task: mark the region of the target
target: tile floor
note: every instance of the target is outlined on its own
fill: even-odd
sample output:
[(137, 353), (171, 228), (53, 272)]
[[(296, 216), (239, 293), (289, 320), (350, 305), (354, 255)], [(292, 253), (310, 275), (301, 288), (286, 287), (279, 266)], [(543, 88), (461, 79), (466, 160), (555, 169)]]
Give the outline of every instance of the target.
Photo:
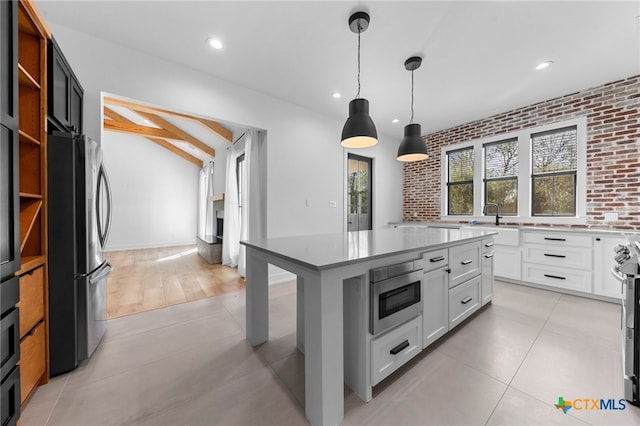
[[(304, 357), (295, 350), (295, 282), (270, 287), (270, 341), (254, 349), (244, 339), (244, 292), (229, 294), (110, 320), (106, 337), (89, 363), (40, 387), (22, 414), (21, 426), (40, 425), (304, 425)], [(622, 411), (569, 411), (566, 415), (553, 407), (560, 395), (567, 399), (621, 399), (620, 306), (496, 281), (494, 302), (375, 388), (373, 401), (365, 403), (346, 388), (344, 425), (549, 425), (553, 424), (640, 425), (640, 409), (629, 405)]]

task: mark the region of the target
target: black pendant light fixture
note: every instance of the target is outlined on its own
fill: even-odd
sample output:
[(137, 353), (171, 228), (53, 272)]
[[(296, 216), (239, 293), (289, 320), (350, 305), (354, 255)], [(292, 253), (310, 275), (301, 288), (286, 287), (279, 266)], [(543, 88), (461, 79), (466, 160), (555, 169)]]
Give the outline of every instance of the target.
[(351, 31), (358, 34), (358, 91), (355, 98), (349, 104), (349, 116), (343, 128), (341, 142), (342, 146), (348, 148), (364, 148), (372, 146), (378, 143), (376, 127), (369, 115), (369, 104), (368, 100), (360, 97), (360, 34), (368, 28), (370, 20), (369, 15), (365, 12), (355, 12), (349, 19), (349, 26)]
[(413, 123), (414, 113), (413, 105), (414, 101), (413, 93), (414, 79), (413, 72), (420, 67), (422, 61), (422, 57), (411, 57), (405, 61), (405, 69), (411, 72), (411, 119), (409, 124), (404, 127), (404, 137), (398, 149), (397, 160), (404, 162), (411, 162), (424, 160), (428, 158), (427, 146), (421, 135), (421, 124)]

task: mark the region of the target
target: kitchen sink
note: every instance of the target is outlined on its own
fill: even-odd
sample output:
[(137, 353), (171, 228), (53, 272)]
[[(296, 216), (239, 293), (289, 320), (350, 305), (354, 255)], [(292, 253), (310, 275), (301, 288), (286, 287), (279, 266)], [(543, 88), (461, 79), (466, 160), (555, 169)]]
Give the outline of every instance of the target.
[(498, 234), (494, 236), (494, 240), (495, 244), (501, 245), (514, 246), (519, 246), (519, 228), (515, 227), (495, 226), (487, 226), (485, 225), (479, 226), (473, 225), (475, 226), (464, 226), (459, 229), (467, 229), (484, 231), (497, 232)]

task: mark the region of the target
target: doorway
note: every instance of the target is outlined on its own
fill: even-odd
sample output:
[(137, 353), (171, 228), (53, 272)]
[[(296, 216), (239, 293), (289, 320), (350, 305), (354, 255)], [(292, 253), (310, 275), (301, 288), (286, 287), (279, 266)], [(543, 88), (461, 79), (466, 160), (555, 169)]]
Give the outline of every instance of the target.
[(372, 228), (372, 159), (354, 154), (348, 153), (348, 160), (347, 187), (347, 231), (352, 231), (371, 230)]

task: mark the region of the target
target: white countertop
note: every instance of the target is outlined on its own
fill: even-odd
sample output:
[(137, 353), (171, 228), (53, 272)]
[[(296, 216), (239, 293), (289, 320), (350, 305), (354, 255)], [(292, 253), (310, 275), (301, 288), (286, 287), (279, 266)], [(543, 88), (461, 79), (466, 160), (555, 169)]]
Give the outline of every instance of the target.
[(582, 228), (557, 225), (548, 226), (512, 225), (502, 225), (497, 226), (490, 223), (479, 223), (474, 225), (462, 223), (440, 222), (390, 222), (389, 226), (408, 227), (421, 227), (440, 228), (444, 227), (459, 228), (463, 228), (476, 227), (485, 229), (490, 228), (498, 230), (503, 229), (517, 229), (523, 231), (550, 232), (580, 233), (585, 234), (596, 234), (605, 236), (609, 235), (614, 236), (623, 236), (623, 234), (633, 234), (638, 232), (633, 230), (621, 229), (599, 228)]
[(240, 241), (243, 245), (275, 255), (315, 270), (322, 270), (344, 265), (407, 252), (422, 250), (426, 251), (481, 239), (496, 234), (479, 230), (463, 229), (429, 228), (412, 228), (398, 227), (355, 232), (277, 238), (247, 241)]

